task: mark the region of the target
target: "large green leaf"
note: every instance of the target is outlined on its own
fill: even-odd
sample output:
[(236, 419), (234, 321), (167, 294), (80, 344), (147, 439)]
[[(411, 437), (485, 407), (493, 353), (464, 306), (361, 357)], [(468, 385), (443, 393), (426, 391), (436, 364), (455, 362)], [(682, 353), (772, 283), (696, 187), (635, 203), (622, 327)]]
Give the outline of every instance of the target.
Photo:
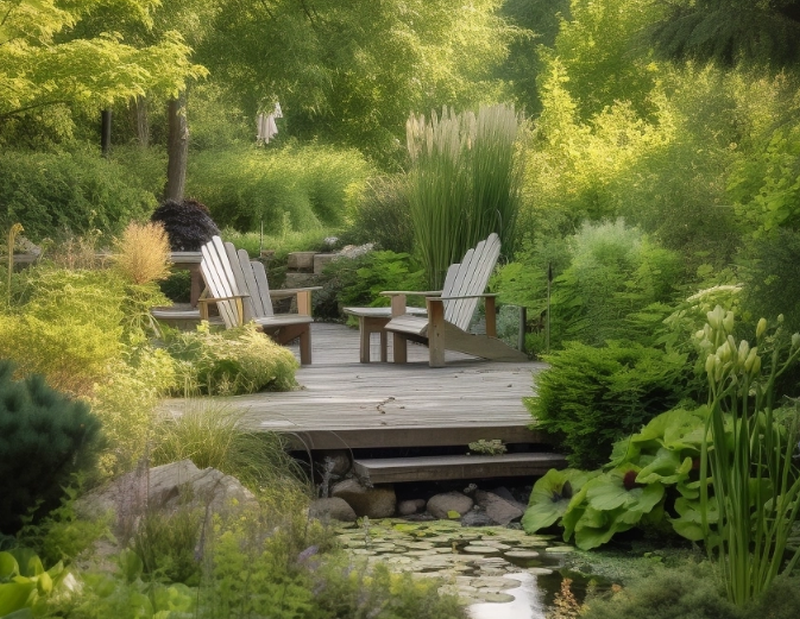
[(682, 459), (677, 451), (661, 447), (651, 462), (642, 468), (636, 479), (637, 483), (647, 484), (658, 482), (666, 484), (675, 484), (683, 479), (687, 479), (693, 465), (693, 459), (688, 456)]
[(10, 581), (15, 576), (19, 575), (19, 567), (17, 561), (11, 553), (3, 551), (4, 552), (0, 552), (0, 582)]
[(541, 529), (551, 526), (564, 515), (574, 495), (588, 479), (597, 474), (571, 469), (560, 470), (551, 469), (534, 484), (529, 501), (529, 505), (522, 519), (522, 525), (526, 532), (533, 533)]
[(629, 511), (635, 511), (641, 513), (648, 513), (664, 496), (664, 486), (658, 482), (642, 486), (638, 484), (630, 488), (625, 485), (625, 471), (616, 469), (587, 482), (587, 499), (590, 506), (595, 509), (602, 511), (611, 511), (622, 507)]
[(31, 597), (35, 593), (36, 585), (30, 581), (28, 582), (16, 582), (0, 584), (0, 617), (4, 617), (7, 615), (28, 605)]

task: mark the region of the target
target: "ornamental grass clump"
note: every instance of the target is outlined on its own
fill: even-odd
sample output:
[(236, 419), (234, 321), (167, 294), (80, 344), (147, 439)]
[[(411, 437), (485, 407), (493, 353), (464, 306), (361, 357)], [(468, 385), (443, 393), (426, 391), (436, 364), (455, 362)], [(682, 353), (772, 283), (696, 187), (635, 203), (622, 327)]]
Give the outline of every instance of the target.
[[(800, 358), (800, 333), (788, 336), (781, 327), (782, 317), (778, 317), (777, 327), (771, 331), (763, 318), (757, 323), (755, 346), (743, 339), (738, 341), (734, 335), (734, 314), (718, 306), (707, 315), (708, 323), (696, 335), (702, 350), (706, 353), (705, 364), (709, 387), (709, 415), (701, 451), (700, 474), (700, 505), (707, 549), (718, 561), (730, 600), (741, 607), (760, 596), (781, 573), (791, 573), (800, 558), (800, 548), (793, 549), (787, 544), (800, 510), (800, 472), (793, 457), (796, 448), (798, 433), (797, 424), (780, 423), (776, 418), (776, 380)], [(712, 524), (710, 514), (716, 511), (716, 524)]]
[(445, 107), (440, 118), (434, 111), (429, 121), (423, 116), (412, 116), (407, 123), (407, 144), (413, 167), (409, 176), (409, 199), (416, 245), (431, 286), (441, 287), (448, 266), (461, 258), (465, 252), (493, 232), (499, 233), (506, 254), (512, 252), (519, 200), (519, 168), (516, 164), (516, 141), (520, 120), (513, 107), (504, 104), (481, 108), (477, 115), (471, 112), (458, 114)]
[(143, 285), (163, 279), (169, 274), (170, 254), (170, 248), (168, 236), (162, 224), (149, 222), (144, 224), (131, 222), (125, 229), (115, 245), (114, 263), (117, 270), (130, 282), (136, 285)]

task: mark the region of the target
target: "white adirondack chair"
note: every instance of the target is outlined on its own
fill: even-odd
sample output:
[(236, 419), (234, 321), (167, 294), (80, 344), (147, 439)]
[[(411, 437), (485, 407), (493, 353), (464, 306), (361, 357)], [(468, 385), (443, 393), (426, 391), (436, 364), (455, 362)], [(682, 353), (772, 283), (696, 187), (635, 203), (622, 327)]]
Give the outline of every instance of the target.
[[(479, 242), (475, 248), (469, 249), (460, 263), (453, 264), (448, 269), (442, 291), (432, 292), (388, 291), (381, 293), (392, 297), (392, 318), (383, 328), (393, 335), (394, 363), (403, 363), (407, 362), (407, 340), (428, 344), (429, 349), (429, 366), (434, 367), (444, 367), (444, 350), (454, 350), (493, 360), (504, 361), (522, 361), (527, 359), (525, 354), (509, 346), (496, 337), (495, 295), (485, 293), (489, 278), (495, 267), (500, 251), (500, 238), (493, 232), (486, 240)], [(482, 297), (485, 303), (486, 335), (467, 332), (478, 301)], [(411, 314), (406, 311), (406, 296), (416, 294), (426, 297), (427, 317)]]
[[(201, 272), (209, 294), (199, 299), (200, 317), (208, 320), (208, 305), (214, 302), (226, 327), (230, 328), (254, 321), (263, 332), (269, 335), (278, 343), (285, 344), (299, 338), (301, 363), (305, 365), (312, 363), (311, 344), (311, 292), (315, 288), (285, 289), (270, 291), (265, 269), (262, 263), (250, 260), (246, 250), (237, 251), (231, 242), (224, 243), (219, 236), (214, 236), (202, 249)], [(296, 297), (297, 314), (274, 314), (272, 299), (291, 297)]]

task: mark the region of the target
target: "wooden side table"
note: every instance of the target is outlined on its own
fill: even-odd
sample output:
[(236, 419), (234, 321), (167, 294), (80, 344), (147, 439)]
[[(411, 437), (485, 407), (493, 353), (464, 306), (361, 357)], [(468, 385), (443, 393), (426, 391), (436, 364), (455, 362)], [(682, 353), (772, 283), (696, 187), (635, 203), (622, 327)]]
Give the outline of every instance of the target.
[[(342, 310), (347, 314), (358, 318), (360, 335), (360, 363), (370, 363), (371, 359), (370, 342), (371, 333), (380, 333), (380, 362), (387, 362), (388, 358), (387, 348), (388, 338), (384, 327), (392, 318), (390, 307), (346, 307)], [(417, 315), (426, 315), (424, 308), (408, 307), (407, 312)]]

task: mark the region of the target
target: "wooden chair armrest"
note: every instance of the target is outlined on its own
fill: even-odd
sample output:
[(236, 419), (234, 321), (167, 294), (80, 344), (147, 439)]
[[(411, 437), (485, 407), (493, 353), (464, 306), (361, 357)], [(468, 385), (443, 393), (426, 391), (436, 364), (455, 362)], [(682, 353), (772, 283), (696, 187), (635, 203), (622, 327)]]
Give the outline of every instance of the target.
[(323, 286), (313, 286), (315, 287), (310, 287), (279, 289), (270, 289), (270, 296), (276, 298), (286, 298), (307, 292), (311, 292), (321, 290)]
[(443, 301), (450, 300), (454, 300), (476, 298), (483, 298), (487, 299), (491, 298), (495, 298), (498, 296), (497, 293), (480, 293), (482, 294), (468, 295), (461, 295), (442, 297), (435, 297), (439, 300)]
[(408, 296), (435, 296), (440, 295), (442, 291), (438, 290), (439, 291), (384, 291), (380, 292), (380, 295), (387, 296), (401, 296), (399, 295)]
[(311, 291), (319, 290), (323, 287), (317, 286), (315, 287), (309, 287), (289, 289), (282, 289), (270, 290), (270, 295), (272, 299), (281, 299), (291, 297), (296, 297), (297, 313), (304, 316), (311, 316), (312, 305), (311, 300)]

